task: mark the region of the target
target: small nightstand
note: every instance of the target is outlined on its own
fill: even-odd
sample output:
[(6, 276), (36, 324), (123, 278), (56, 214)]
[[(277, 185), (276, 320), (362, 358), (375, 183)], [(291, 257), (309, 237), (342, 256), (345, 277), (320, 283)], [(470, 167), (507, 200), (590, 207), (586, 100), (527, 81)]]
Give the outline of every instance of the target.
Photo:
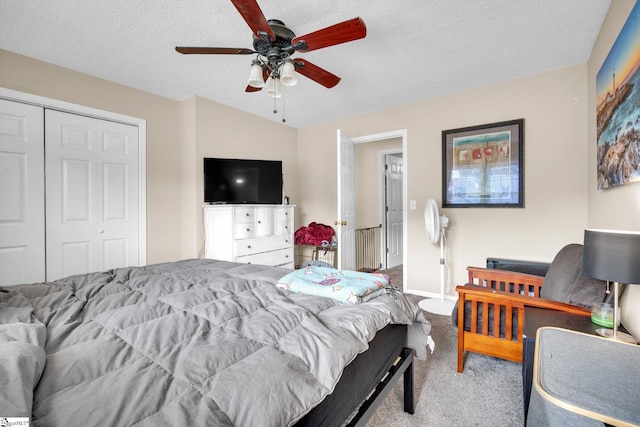
[(538, 330), (536, 342), (533, 385), (528, 416), (530, 424), (536, 426), (640, 426), (640, 411), (638, 407), (638, 396), (640, 392), (640, 369), (637, 362), (640, 357), (640, 346), (601, 337), (593, 334), (571, 331), (564, 329), (543, 327)]
[(557, 311), (532, 307), (525, 308), (524, 325), (522, 374), (523, 380), (523, 393), (524, 413), (525, 425), (527, 416), (533, 378), (534, 353), (537, 330), (542, 327), (556, 327), (581, 332), (595, 334), (596, 329), (600, 328), (600, 326), (592, 323), (589, 315), (584, 316)]

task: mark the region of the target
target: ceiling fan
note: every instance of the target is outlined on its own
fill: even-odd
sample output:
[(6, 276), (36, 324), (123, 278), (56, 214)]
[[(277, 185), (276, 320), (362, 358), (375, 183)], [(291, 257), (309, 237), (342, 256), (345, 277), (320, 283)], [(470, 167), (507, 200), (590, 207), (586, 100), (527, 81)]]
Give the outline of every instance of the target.
[(340, 82), (341, 78), (303, 59), (290, 57), (296, 52), (307, 52), (360, 39), (366, 37), (366, 26), (361, 18), (354, 18), (299, 37), (281, 21), (274, 19), (266, 20), (256, 0), (230, 0), (253, 32), (253, 48), (199, 47), (176, 47), (176, 51), (183, 54), (216, 54), (255, 55), (246, 92), (257, 92), (267, 85), (267, 94), (275, 98), (282, 97), (281, 85), (292, 86), (297, 83), (295, 71), (328, 88), (332, 88)]

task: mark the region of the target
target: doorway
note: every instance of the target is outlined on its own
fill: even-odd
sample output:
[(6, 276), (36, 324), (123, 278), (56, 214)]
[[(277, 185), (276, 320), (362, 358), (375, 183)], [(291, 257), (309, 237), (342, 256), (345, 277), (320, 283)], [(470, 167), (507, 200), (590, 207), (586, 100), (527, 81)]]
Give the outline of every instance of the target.
[[(345, 206), (355, 206), (355, 191), (344, 191), (342, 187), (349, 188), (344, 186), (344, 182), (351, 182), (346, 175), (356, 176), (355, 158), (349, 151), (356, 145), (399, 138), (401, 149), (396, 151), (406, 159), (407, 141), (407, 133), (406, 129), (352, 138), (347, 138), (339, 128), (338, 133), (338, 219), (336, 223), (338, 227), (339, 245), (338, 255), (340, 268), (348, 268), (349, 259), (355, 259), (355, 246), (354, 242), (341, 241), (343, 237), (350, 237), (351, 233), (343, 233), (343, 229), (348, 230), (354, 228), (355, 215), (350, 211), (351, 221), (344, 221), (342, 212)], [(405, 291), (407, 287), (406, 250), (406, 244), (407, 223), (406, 219), (407, 215), (406, 203), (407, 197), (407, 165), (403, 164), (401, 172), (402, 179), (401, 184), (401, 196), (402, 216), (401, 227), (402, 269), (402, 286)], [(384, 181), (381, 177), (378, 181), (379, 200), (384, 198)], [(378, 223), (383, 224), (385, 216), (380, 207), (374, 209), (379, 212)], [(369, 166), (376, 169), (375, 162)], [(379, 206), (384, 205), (380, 201)], [(386, 259), (386, 255), (381, 259)]]

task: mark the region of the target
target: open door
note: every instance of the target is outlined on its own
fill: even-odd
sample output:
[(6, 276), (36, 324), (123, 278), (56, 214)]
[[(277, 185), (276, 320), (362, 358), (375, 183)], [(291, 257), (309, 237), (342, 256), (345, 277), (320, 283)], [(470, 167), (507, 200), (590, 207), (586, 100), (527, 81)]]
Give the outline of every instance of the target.
[(334, 223), (337, 227), (338, 245), (338, 269), (355, 270), (356, 266), (355, 259), (355, 143), (339, 129), (337, 130), (338, 178), (338, 220)]
[(403, 264), (403, 206), (404, 206), (402, 194), (403, 178), (403, 159), (402, 152), (398, 154), (385, 154), (384, 158), (385, 162), (384, 173), (385, 171), (385, 186), (384, 190), (385, 198), (384, 202), (385, 220), (385, 226), (386, 268), (391, 268)]

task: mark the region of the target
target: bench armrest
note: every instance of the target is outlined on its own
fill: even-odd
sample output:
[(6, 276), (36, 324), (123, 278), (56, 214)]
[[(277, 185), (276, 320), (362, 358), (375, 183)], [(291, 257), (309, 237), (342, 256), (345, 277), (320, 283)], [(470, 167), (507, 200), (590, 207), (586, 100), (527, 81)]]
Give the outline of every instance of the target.
[(462, 285), (456, 287), (459, 297), (459, 306), (466, 300), (479, 300), (505, 306), (520, 306), (524, 307), (529, 306), (548, 309), (552, 309), (574, 314), (583, 315), (591, 315), (591, 310), (583, 307), (548, 299), (526, 295), (517, 294), (484, 287), (468, 285)]

